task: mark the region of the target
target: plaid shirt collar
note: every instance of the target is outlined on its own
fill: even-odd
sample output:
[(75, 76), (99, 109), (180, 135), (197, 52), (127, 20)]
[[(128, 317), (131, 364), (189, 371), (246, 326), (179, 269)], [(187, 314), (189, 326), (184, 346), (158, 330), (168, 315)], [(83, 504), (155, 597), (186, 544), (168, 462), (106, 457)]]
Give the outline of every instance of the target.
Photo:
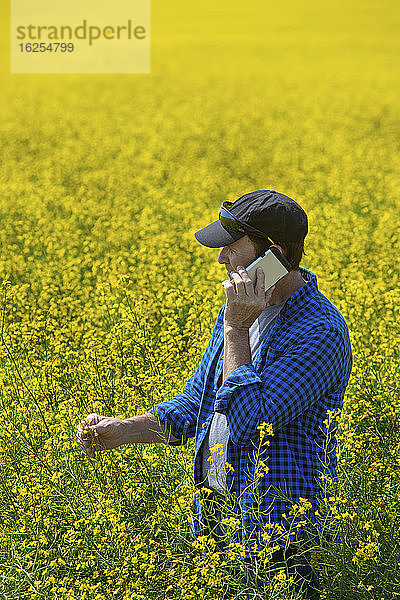
[(316, 275), (309, 270), (299, 266), (300, 274), (307, 282), (307, 283), (293, 293), (287, 300), (281, 312), (285, 319), (290, 319), (293, 315), (297, 313), (299, 309), (303, 308), (305, 304), (308, 304), (313, 297), (319, 292)]

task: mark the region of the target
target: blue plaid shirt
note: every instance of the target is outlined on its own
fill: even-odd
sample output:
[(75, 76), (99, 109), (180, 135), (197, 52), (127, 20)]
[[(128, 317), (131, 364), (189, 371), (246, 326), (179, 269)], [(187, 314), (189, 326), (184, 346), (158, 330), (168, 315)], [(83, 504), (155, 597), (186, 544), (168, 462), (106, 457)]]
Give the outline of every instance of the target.
[[(190, 532), (196, 537), (203, 535), (200, 489), (204, 483), (201, 478), (201, 446), (215, 411), (226, 415), (229, 428), (227, 483), (229, 494), (226, 498), (227, 516), (234, 516), (241, 522), (235, 538), (245, 547), (246, 556), (266, 545), (285, 545), (285, 533), (291, 542), (310, 537), (299, 517), (293, 521), (292, 505), (304, 499), (312, 503), (307, 513), (308, 522), (317, 523), (320, 519), (317, 499), (326, 497), (321, 482), (324, 475), (337, 482), (336, 429), (338, 421), (334, 418), (340, 411), (352, 368), (352, 354), (347, 324), (339, 311), (318, 289), (316, 275), (300, 266), (300, 273), (307, 283), (291, 295), (263, 339), (251, 364), (242, 365), (233, 371), (218, 389), (218, 380), (223, 368), (224, 329), (223, 324), (225, 304), (220, 309), (211, 337), (200, 364), (179, 395), (150, 409), (178, 440), (170, 445), (184, 444), (190, 437), (195, 437), (194, 480), (196, 488)], [(269, 444), (260, 446), (260, 431), (256, 428), (264, 422), (272, 424), (273, 432), (265, 437)], [(269, 469), (260, 478), (255, 475), (255, 451), (261, 449), (259, 457)], [(338, 532), (331, 527), (323, 534), (334, 541), (341, 541)], [(339, 408), (329, 427), (324, 422), (329, 412)], [(272, 535), (269, 539), (259, 534), (266, 531)]]

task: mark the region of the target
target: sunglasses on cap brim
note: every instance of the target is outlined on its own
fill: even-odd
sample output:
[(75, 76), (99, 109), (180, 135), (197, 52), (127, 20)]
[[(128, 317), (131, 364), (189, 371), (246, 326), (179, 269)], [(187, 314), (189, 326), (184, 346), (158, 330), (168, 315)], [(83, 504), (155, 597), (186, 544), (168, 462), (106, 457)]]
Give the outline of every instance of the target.
[(228, 232), (235, 233), (243, 232), (244, 234), (251, 233), (259, 237), (265, 238), (272, 244), (274, 243), (267, 234), (247, 224), (242, 222), (231, 214), (228, 209), (233, 203), (226, 201), (222, 205), (219, 214), (219, 219), (222, 225)]

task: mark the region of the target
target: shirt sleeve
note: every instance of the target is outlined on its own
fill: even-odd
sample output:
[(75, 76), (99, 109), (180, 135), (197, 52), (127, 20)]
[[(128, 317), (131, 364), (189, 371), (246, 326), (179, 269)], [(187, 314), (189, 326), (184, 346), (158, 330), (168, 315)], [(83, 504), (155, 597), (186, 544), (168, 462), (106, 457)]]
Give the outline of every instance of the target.
[(271, 423), (274, 432), (284, 427), (304, 412), (315, 402), (336, 386), (343, 378), (344, 369), (347, 368), (347, 350), (340, 332), (332, 329), (317, 330), (310, 335), (299, 340), (295, 346), (284, 353), (258, 373), (252, 364), (246, 364), (238, 367), (226, 378), (216, 395), (215, 410), (226, 415), (232, 442), (238, 445), (247, 445), (257, 434), (257, 426), (263, 422)]
[(210, 362), (214, 344), (219, 328), (222, 324), (224, 304), (220, 310), (210, 339), (201, 361), (196, 371), (187, 382), (182, 392), (175, 397), (167, 401), (157, 404), (146, 411), (155, 414), (166, 428), (167, 435), (170, 431), (177, 440), (169, 442), (169, 445), (182, 445), (186, 443), (188, 439), (195, 436), (197, 421), (207, 368)]

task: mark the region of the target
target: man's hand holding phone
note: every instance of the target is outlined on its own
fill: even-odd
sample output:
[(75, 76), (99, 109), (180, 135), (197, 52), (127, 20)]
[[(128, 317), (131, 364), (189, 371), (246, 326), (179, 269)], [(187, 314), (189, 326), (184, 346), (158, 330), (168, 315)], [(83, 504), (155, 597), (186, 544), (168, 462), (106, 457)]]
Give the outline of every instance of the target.
[(238, 266), (237, 271), (230, 274), (231, 280), (226, 280), (222, 282), (226, 293), (226, 303), (224, 319), (224, 326), (244, 331), (248, 330), (268, 304), (272, 296), (275, 286), (275, 284), (265, 291), (265, 274), (261, 267), (257, 269), (255, 286), (244, 267)]
[[(230, 273), (231, 281), (221, 282), (225, 289), (227, 301), (225, 309), (224, 325), (240, 330), (247, 331), (261, 313), (269, 304), (276, 283), (288, 273), (292, 267), (277, 247), (271, 246), (265, 254), (254, 261), (246, 269), (238, 265), (237, 272)], [(267, 283), (265, 274), (267, 272)]]

